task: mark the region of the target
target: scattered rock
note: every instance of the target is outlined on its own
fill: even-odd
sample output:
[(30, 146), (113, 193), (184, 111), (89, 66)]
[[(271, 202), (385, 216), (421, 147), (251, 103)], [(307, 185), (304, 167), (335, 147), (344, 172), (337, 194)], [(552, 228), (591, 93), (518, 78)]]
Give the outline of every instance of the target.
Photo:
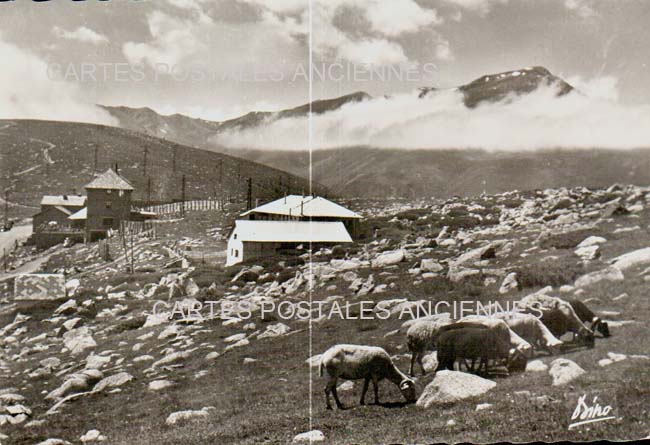
[(98, 442), (102, 442), (106, 440), (106, 437), (102, 435), (101, 434), (98, 430), (94, 429), (90, 430), (80, 437), (80, 441), (83, 443)]
[(166, 420), (166, 425), (174, 425), (179, 422), (182, 421), (201, 419), (207, 418), (211, 409), (210, 407), (205, 407), (200, 410), (188, 410), (175, 412), (169, 415)]
[(314, 430), (302, 433), (301, 433), (293, 437), (292, 443), (305, 443), (320, 442), (325, 440), (324, 434), (319, 430)]
[(553, 379), (553, 386), (558, 386), (566, 384), (579, 377), (587, 372), (574, 362), (564, 358), (559, 358), (551, 362), (549, 373)]
[(97, 345), (91, 334), (89, 327), (82, 327), (80, 328), (74, 329), (63, 334), (64, 346), (69, 350), (72, 355), (77, 355), (88, 349), (96, 347)]
[(121, 372), (105, 378), (98, 382), (93, 389), (94, 392), (100, 392), (108, 388), (115, 388), (123, 385), (134, 379), (133, 376), (126, 372)]
[(517, 279), (517, 275), (514, 271), (505, 277), (499, 290), (499, 294), (505, 294), (517, 289), (518, 285)]
[(149, 383), (148, 388), (149, 390), (154, 391), (158, 391), (164, 389), (168, 387), (173, 386), (173, 382), (172, 382), (168, 380), (154, 380)]
[(444, 370), (437, 373), (433, 381), (426, 386), (416, 404), (418, 406), (424, 408), (428, 408), (434, 405), (452, 403), (472, 397), (478, 396), (487, 392), (496, 386), (495, 382), (480, 377), (475, 375), (461, 372)]
[(550, 368), (540, 360), (532, 360), (527, 363), (526, 367), (526, 371), (529, 372), (545, 372)]

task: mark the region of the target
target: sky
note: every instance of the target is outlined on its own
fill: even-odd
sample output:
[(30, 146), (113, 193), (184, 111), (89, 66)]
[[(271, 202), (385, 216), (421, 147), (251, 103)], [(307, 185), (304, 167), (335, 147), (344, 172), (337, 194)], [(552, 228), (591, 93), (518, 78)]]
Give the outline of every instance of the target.
[[(275, 110), (306, 103), (309, 97), (308, 66), (310, 58), (322, 73), (314, 76), (313, 97), (319, 100), (362, 90), (376, 97), (403, 94), (423, 86), (454, 87), (484, 75), (534, 65), (545, 66), (555, 74), (578, 85), (601, 86), (595, 93), (640, 111), (650, 102), (649, 68), (650, 64), (650, 11), (646, 0), (312, 0), (91, 0), (52, 0), (45, 2), (16, 0), (0, 3), (0, 118), (34, 118), (116, 123), (95, 104), (149, 107), (163, 114), (179, 113), (211, 120), (230, 119), (253, 110)], [(392, 69), (393, 76), (368, 76), (370, 68), (379, 73)]]

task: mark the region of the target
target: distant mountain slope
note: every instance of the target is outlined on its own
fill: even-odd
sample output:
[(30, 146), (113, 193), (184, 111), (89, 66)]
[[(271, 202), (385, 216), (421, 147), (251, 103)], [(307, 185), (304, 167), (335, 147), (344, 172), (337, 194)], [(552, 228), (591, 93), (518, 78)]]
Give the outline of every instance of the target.
[[(541, 86), (548, 86), (555, 85), (557, 89), (557, 95), (562, 96), (574, 90), (572, 86), (552, 73), (545, 67), (535, 67), (487, 75), (481, 77), (465, 85), (458, 87), (459, 91), (463, 93), (465, 106), (473, 108), (484, 102), (496, 102), (504, 100), (509, 96), (529, 94)], [(424, 87), (418, 97), (422, 98), (438, 90), (435, 88)]]
[[(379, 149), (363, 147), (354, 147), (331, 150), (318, 150), (313, 153), (313, 170), (314, 180), (326, 186), (331, 193), (347, 196), (380, 197), (475, 196), (484, 193), (499, 193), (516, 189), (521, 190), (582, 186), (593, 187), (605, 187), (617, 182), (644, 185), (650, 184), (650, 150), (617, 151), (613, 150), (562, 150), (513, 153), (492, 153), (476, 150), (421, 150)], [(308, 166), (308, 155), (298, 155), (294, 152), (251, 151), (239, 152), (247, 158), (296, 173), (303, 171)]]
[[(276, 112), (263, 112), (253, 111), (242, 116), (221, 122), (216, 122), (193, 118), (178, 114), (167, 116), (160, 115), (148, 108), (137, 108), (101, 106), (119, 120), (121, 127), (191, 146), (210, 149), (219, 148), (209, 140), (221, 131), (239, 131), (285, 118), (308, 116), (310, 103), (308, 103), (297, 107)], [(320, 114), (335, 110), (348, 103), (361, 101), (371, 97), (362, 91), (336, 98), (311, 102), (312, 113)]]
[[(97, 171), (101, 172), (118, 162), (120, 171), (136, 188), (134, 200), (147, 200), (148, 180), (151, 179), (151, 201), (167, 201), (181, 198), (181, 176), (186, 175), (186, 195), (187, 199), (220, 196), (237, 196), (242, 200), (246, 195), (248, 177), (253, 178), (253, 197), (265, 199), (281, 195), (290, 187), (295, 194), (309, 188), (306, 180), (257, 163), (227, 155), (189, 147), (129, 130), (98, 125), (64, 122), (25, 120), (0, 120), (0, 188), (11, 187), (9, 201), (37, 206), (43, 194), (70, 194), (74, 188), (78, 192), (83, 192), (83, 186), (93, 178), (95, 167), (95, 148), (97, 148)], [(145, 148), (147, 160), (146, 175), (144, 169)]]
[[(349, 147), (340, 149), (318, 150), (313, 153), (313, 176), (315, 181), (328, 187), (334, 193), (349, 196), (433, 196), (476, 195), (483, 192), (498, 193), (515, 189), (528, 189), (570, 186), (607, 186), (615, 182), (650, 184), (650, 152), (642, 150), (620, 152), (604, 150), (564, 150), (514, 153), (489, 153), (478, 150), (417, 150), (377, 149), (370, 147)], [(307, 178), (309, 170), (309, 157), (307, 152), (269, 150), (230, 149), (216, 144), (214, 136), (221, 131), (247, 129), (286, 117), (305, 116), (309, 105), (274, 113), (253, 112), (236, 119), (219, 123), (178, 116), (161, 116), (150, 110), (105, 108), (119, 119), (123, 127), (158, 135), (189, 145), (239, 156)], [(456, 89), (462, 93), (467, 108), (473, 108), (482, 103), (501, 101), (517, 95), (529, 94), (541, 86), (555, 86), (558, 96), (566, 95), (575, 88), (543, 67), (533, 67), (483, 76)], [(335, 99), (314, 102), (312, 106), (315, 113), (326, 113), (337, 109), (349, 102), (357, 102), (371, 97), (364, 93), (356, 93)], [(436, 94), (437, 88), (426, 87), (420, 89), (419, 97)]]

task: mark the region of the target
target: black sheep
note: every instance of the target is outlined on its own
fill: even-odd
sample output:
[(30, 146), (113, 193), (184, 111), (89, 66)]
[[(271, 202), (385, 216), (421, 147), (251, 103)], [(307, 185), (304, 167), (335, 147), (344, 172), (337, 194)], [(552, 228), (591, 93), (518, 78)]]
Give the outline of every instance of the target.
[(501, 340), (495, 333), (488, 329), (469, 327), (467, 328), (449, 330), (439, 335), (437, 346), (439, 364), (436, 371), (445, 369), (452, 370), (457, 359), (470, 360), (474, 362), (479, 359), (478, 373), (483, 368), (487, 375), (489, 360), (506, 360), (508, 371), (522, 369), (522, 361), (526, 361), (525, 357), (518, 355), (519, 359), (515, 359), (515, 353), (511, 345)]
[(576, 314), (580, 319), (584, 323), (588, 322), (591, 323), (590, 328), (594, 331), (598, 331), (605, 337), (609, 337), (611, 336), (607, 322), (603, 321), (598, 317), (581, 301), (574, 299), (568, 301), (574, 310)]

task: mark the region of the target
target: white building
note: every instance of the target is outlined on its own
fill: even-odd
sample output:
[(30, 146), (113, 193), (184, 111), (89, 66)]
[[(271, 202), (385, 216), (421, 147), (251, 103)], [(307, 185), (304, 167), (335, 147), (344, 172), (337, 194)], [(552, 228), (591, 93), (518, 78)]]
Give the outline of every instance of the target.
[(226, 266), (230, 266), (246, 260), (262, 257), (274, 256), (279, 249), (290, 249), (302, 244), (332, 245), (353, 242), (343, 223), (339, 221), (285, 221), (237, 220), (228, 242), (227, 262)]
[(228, 241), (227, 267), (253, 258), (273, 256), (281, 249), (295, 249), (299, 244), (330, 245), (353, 242), (349, 232), (354, 233), (361, 217), (356, 213), (322, 197), (294, 195), (289, 195), (243, 213), (237, 221)]

